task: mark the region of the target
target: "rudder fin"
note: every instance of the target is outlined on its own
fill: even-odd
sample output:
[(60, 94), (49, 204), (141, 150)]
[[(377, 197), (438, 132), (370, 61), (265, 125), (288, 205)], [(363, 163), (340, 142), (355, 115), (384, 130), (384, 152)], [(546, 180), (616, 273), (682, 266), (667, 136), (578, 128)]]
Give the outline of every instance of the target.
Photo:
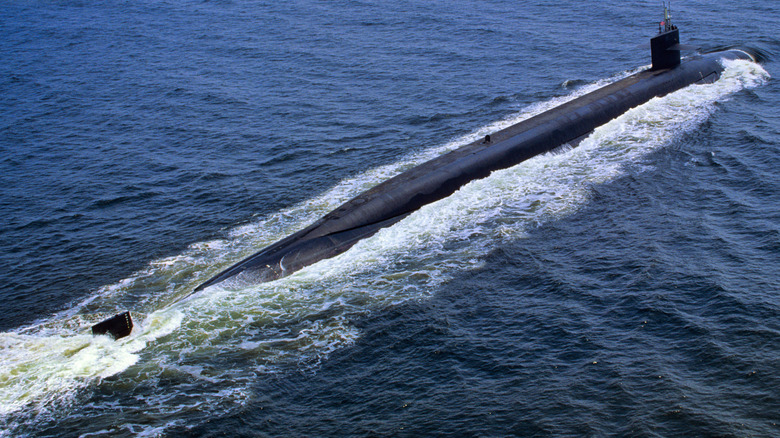
[(112, 317), (92, 326), (92, 335), (98, 335), (109, 334), (115, 339), (119, 339), (127, 336), (132, 332), (133, 324), (129, 311), (118, 314)]

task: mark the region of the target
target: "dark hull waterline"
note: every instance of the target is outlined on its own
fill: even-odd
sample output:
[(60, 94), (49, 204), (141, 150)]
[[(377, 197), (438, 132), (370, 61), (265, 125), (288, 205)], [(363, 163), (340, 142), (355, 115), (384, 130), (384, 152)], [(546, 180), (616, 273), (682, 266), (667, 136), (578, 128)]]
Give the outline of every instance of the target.
[(229, 279), (249, 283), (271, 281), (288, 275), (316, 262), (345, 252), (360, 240), (371, 236), (381, 229), (396, 223), (423, 206), (449, 196), (468, 182), (486, 177), (493, 171), (507, 168), (566, 144), (574, 144), (596, 128), (655, 97), (660, 97), (693, 84), (715, 82), (723, 70), (721, 59), (753, 59), (743, 51), (731, 50), (695, 57), (671, 68), (654, 68), (637, 73), (500, 131), (490, 134), (489, 139), (474, 142), (408, 170), (362, 193), (326, 215), (311, 225), (267, 247), (223, 271), (197, 287), (195, 292)]

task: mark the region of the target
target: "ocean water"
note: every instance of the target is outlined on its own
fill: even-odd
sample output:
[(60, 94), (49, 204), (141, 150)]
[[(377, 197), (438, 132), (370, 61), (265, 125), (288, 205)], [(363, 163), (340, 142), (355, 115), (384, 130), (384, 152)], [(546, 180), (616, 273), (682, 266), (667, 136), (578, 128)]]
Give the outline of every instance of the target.
[[(717, 83), (689, 87), (634, 109), (597, 130), (576, 148), (541, 156), (473, 183), (335, 257), (278, 281), (239, 288), (213, 287), (192, 296), (192, 289), (227, 266), (304, 226), (358, 193), (410, 167), (625, 76), (650, 63), (645, 43), (655, 32), (662, 13), (657, 2), (366, 2), (144, 1), (18, 1), (0, 7), (0, 373), (0, 436), (780, 436), (780, 122), (779, 7), (771, 2), (676, 1), (673, 13), (684, 42), (709, 50), (737, 46), (755, 53), (760, 62), (730, 62)], [(128, 309), (137, 323), (132, 335), (116, 342), (88, 334), (90, 325)]]

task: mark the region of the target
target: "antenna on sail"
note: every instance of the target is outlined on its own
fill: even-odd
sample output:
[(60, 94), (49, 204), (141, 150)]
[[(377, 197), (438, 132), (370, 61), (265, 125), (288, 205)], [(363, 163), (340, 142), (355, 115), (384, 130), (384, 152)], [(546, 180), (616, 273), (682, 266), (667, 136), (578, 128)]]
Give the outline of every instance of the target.
[(667, 4), (666, 2), (662, 2), (664, 10), (664, 17), (663, 21), (659, 23), (659, 33), (668, 32), (668, 31), (676, 29), (676, 26), (672, 25), (671, 21), (672, 17), (671, 10), (671, 1)]

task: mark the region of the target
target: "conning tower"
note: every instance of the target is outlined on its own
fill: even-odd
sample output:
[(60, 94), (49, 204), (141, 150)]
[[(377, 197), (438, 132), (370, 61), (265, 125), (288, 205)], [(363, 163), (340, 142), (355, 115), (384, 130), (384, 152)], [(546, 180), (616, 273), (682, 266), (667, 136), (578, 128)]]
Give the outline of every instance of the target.
[(664, 4), (664, 20), (659, 23), (659, 34), (651, 39), (652, 70), (656, 70), (672, 68), (680, 64), (681, 60), (679, 37), (679, 30), (671, 22), (670, 7)]

